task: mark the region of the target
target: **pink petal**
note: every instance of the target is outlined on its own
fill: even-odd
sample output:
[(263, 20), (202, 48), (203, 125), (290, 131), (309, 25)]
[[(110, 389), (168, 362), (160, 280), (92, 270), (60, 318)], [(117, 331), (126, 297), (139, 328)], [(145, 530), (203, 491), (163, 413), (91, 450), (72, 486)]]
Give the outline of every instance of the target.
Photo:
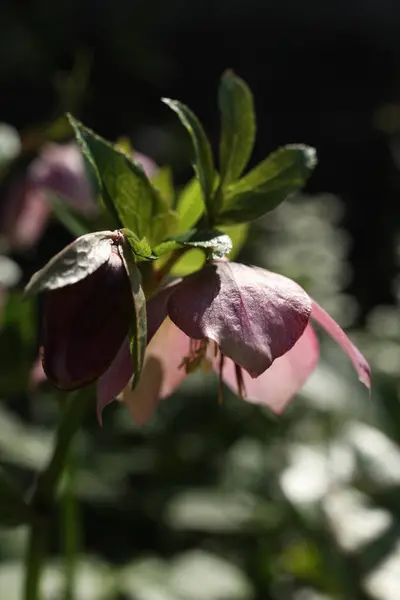
[(44, 372), (41, 358), (37, 357), (31, 368), (29, 375), (29, 388), (34, 389), (41, 384), (47, 380), (46, 374)]
[(296, 283), (280, 275), (261, 269), (227, 261), (219, 261), (212, 264), (208, 264), (200, 271), (186, 277), (171, 295), (168, 304), (168, 313), (172, 321), (190, 337), (194, 339), (208, 338), (215, 341), (225, 356), (229, 357), (255, 378), (271, 366), (274, 360), (288, 352), (302, 335), (307, 325), (311, 311), (311, 299)]
[(53, 192), (68, 200), (69, 203), (77, 210), (87, 213), (91, 213), (96, 212), (97, 208), (95, 203), (92, 189), (85, 170), (83, 158), (78, 146), (72, 142), (65, 144), (61, 144), (49, 143), (44, 146), (40, 154), (32, 163), (29, 169), (29, 179), (36, 185)]
[(180, 367), (183, 358), (189, 354), (190, 339), (167, 318), (155, 334), (146, 350), (145, 360), (140, 380), (133, 392), (128, 385), (123, 392), (123, 400), (126, 404), (132, 417), (136, 423), (143, 424), (150, 418), (160, 400), (170, 395), (180, 384), (186, 376), (185, 369)]
[(156, 173), (158, 169), (158, 165), (148, 156), (139, 152), (135, 151), (133, 155), (134, 159), (141, 164), (145, 173), (148, 178), (152, 178)]
[(167, 316), (167, 303), (170, 296), (180, 281), (180, 280), (171, 283), (162, 289), (148, 300), (146, 308), (147, 314), (147, 343), (149, 343), (154, 335), (161, 325)]
[(4, 236), (12, 247), (19, 249), (26, 249), (35, 245), (40, 238), (44, 230), (47, 223), (50, 211), (42, 190), (33, 184), (22, 181), (18, 181), (12, 186), (8, 195), (5, 200), (1, 216), (1, 231)]
[(370, 390), (372, 383), (371, 378), (371, 370), (369, 365), (365, 358), (352, 342), (341, 328), (327, 312), (313, 300), (311, 317), (324, 328), (327, 332), (342, 348), (349, 357), (352, 362), (361, 382)]
[(130, 354), (128, 340), (126, 339), (123, 343), (115, 358), (108, 368), (99, 378), (97, 382), (97, 417), (101, 426), (102, 422), (102, 411), (106, 406), (115, 400), (128, 383), (133, 374), (132, 367), (132, 362)]
[[(305, 382), (316, 366), (319, 358), (319, 347), (318, 340), (311, 326), (309, 324), (303, 334), (290, 351), (281, 357), (276, 359), (270, 367), (261, 375), (254, 380), (246, 371), (242, 371), (244, 387), (244, 400), (265, 405), (277, 413), (281, 413), (289, 401), (303, 386)], [(235, 366), (232, 360), (225, 358), (223, 368), (223, 380), (235, 393), (239, 393), (236, 376)], [(214, 368), (218, 373), (219, 358), (214, 363)]]

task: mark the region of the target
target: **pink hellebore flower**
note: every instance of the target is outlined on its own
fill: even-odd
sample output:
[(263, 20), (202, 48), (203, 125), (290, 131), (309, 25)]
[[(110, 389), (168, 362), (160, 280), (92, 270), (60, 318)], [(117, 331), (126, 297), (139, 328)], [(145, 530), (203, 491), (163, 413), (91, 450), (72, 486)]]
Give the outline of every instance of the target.
[(266, 405), (277, 413), (281, 412), (289, 401), (301, 388), (316, 366), (319, 355), (319, 345), (309, 319), (316, 321), (340, 344), (351, 360), (361, 380), (367, 388), (371, 388), (371, 377), (369, 365), (336, 322), (293, 281), (285, 277), (259, 268), (226, 261), (217, 261), (163, 290), (148, 302), (148, 344), (141, 379), (133, 392), (127, 384), (132, 374), (127, 343), (123, 344), (115, 360), (98, 381), (98, 413), (101, 420), (101, 410), (125, 388), (122, 397), (135, 421), (141, 424), (149, 418), (160, 400), (168, 396), (177, 388), (187, 375), (201, 366), (211, 366), (231, 389), (246, 400)]

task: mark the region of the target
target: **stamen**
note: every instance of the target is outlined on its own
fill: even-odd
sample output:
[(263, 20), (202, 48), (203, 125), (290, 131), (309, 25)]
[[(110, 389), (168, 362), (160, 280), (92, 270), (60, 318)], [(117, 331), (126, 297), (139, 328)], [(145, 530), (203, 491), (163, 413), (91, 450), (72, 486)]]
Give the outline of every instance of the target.
[(219, 377), (218, 398), (218, 404), (222, 405), (223, 401), (223, 382), (222, 375), (224, 360), (224, 356), (222, 352), (221, 353), (220, 357), (219, 370)]
[(235, 369), (236, 381), (239, 394), (240, 398), (242, 399), (246, 396), (246, 392), (244, 382), (242, 370), (240, 366), (235, 363)]
[(207, 346), (207, 340), (197, 340), (191, 339), (189, 347), (189, 355), (184, 357), (183, 358), (179, 368), (184, 368), (187, 374), (190, 374), (196, 371), (202, 364), (205, 357)]

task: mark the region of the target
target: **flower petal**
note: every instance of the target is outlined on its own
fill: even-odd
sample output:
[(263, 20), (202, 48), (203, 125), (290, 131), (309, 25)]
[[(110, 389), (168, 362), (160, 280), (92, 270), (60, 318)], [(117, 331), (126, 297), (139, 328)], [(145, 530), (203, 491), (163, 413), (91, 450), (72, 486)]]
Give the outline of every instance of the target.
[(161, 325), (167, 316), (167, 303), (170, 296), (180, 281), (180, 280), (173, 282), (159, 291), (156, 295), (152, 296), (148, 301), (146, 306), (147, 314), (147, 343), (149, 343), (154, 335)]
[(48, 220), (50, 212), (48, 204), (42, 190), (33, 184), (22, 181), (18, 181), (12, 186), (8, 195), (5, 200), (1, 211), (0, 228), (0, 232), (12, 247), (21, 250), (27, 249), (35, 245), (40, 238), (44, 230)]
[(123, 400), (126, 404), (134, 421), (139, 424), (143, 424), (149, 419), (160, 400), (170, 395), (186, 377), (185, 369), (181, 367), (183, 358), (189, 354), (190, 339), (167, 318), (155, 334), (147, 347), (144, 364), (139, 382), (133, 392), (128, 385), (123, 392)]
[(44, 146), (40, 154), (31, 164), (29, 170), (29, 179), (38, 186), (55, 193), (68, 200), (71, 206), (77, 210), (89, 214), (97, 212), (97, 208), (92, 189), (86, 173), (83, 157), (76, 143), (71, 142), (64, 144), (49, 143)]
[(255, 378), (271, 366), (274, 360), (288, 352), (302, 335), (307, 325), (311, 311), (311, 299), (296, 283), (280, 275), (261, 269), (227, 261), (218, 261), (213, 264), (208, 264), (201, 270), (185, 278), (170, 297), (168, 304), (168, 313), (172, 321), (190, 337), (194, 339), (208, 338), (216, 342), (224, 355), (230, 358)]
[(129, 282), (119, 252), (112, 251), (110, 259), (89, 276), (75, 284), (47, 292), (44, 299), (43, 334), (43, 350), (42, 354), (44, 371), (52, 383), (60, 389), (71, 390), (82, 387), (98, 378), (111, 364), (118, 352), (127, 334), (131, 317), (132, 301)]
[[(309, 324), (303, 334), (290, 351), (281, 357), (275, 360), (271, 366), (259, 377), (253, 378), (246, 372), (242, 370), (244, 389), (244, 400), (265, 405), (276, 413), (281, 413), (291, 399), (303, 386), (305, 382), (316, 366), (319, 358), (319, 347), (318, 340), (311, 326)], [(223, 368), (223, 380), (235, 393), (239, 393), (234, 362), (225, 357)], [(215, 370), (219, 372), (219, 359), (217, 358), (213, 365)]]
[(341, 328), (327, 312), (313, 300), (311, 317), (326, 330), (329, 335), (338, 343), (349, 357), (352, 362), (361, 382), (369, 389), (371, 389), (372, 382), (371, 377), (371, 370), (369, 365), (365, 358), (352, 342)]
[(116, 399), (128, 383), (132, 376), (133, 372), (128, 340), (125, 339), (113, 361), (108, 368), (100, 377), (97, 382), (97, 419), (102, 426), (102, 412), (105, 407)]

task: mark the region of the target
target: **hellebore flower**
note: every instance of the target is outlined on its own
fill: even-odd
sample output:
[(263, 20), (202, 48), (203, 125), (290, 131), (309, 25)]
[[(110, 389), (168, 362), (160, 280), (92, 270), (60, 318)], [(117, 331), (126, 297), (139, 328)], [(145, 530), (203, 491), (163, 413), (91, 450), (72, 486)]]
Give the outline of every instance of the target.
[[(188, 374), (200, 367), (212, 367), (229, 387), (244, 399), (266, 405), (276, 412), (281, 412), (293, 395), (299, 391), (317, 364), (319, 353), (318, 341), (309, 320), (315, 320), (340, 344), (351, 360), (362, 382), (370, 389), (371, 379), (369, 365), (337, 323), (294, 282), (285, 277), (262, 269), (224, 261), (208, 263), (201, 270), (166, 288), (148, 302), (148, 344), (140, 381), (134, 390), (126, 387), (122, 396), (136, 422), (143, 423), (150, 417), (158, 402), (172, 393)], [(118, 358), (98, 381), (98, 411), (113, 400), (132, 375), (127, 346), (122, 346)]]
[[(65, 286), (45, 290), (43, 314), (43, 345), (41, 349), (41, 358), (44, 372), (50, 381), (59, 389), (68, 390), (77, 389), (97, 379), (110, 365), (116, 356), (127, 335), (133, 312), (133, 302), (130, 282), (121, 253), (120, 245), (123, 238), (119, 232), (102, 232), (98, 234), (89, 234), (80, 238), (62, 252), (74, 251), (79, 260), (79, 252), (74, 249), (78, 242), (83, 246), (86, 238), (95, 236), (100, 245), (95, 247), (92, 255), (85, 254), (85, 268), (90, 270), (85, 276), (74, 277), (77, 281)], [(95, 251), (98, 262), (93, 265)], [(65, 260), (67, 266), (73, 262)]]
[[(11, 246), (17, 249), (27, 249), (35, 245), (42, 235), (50, 216), (50, 207), (46, 199), (48, 193), (53, 193), (61, 197), (74, 209), (88, 216), (96, 214), (97, 210), (96, 202), (85, 169), (83, 157), (77, 143), (71, 142), (64, 144), (49, 143), (44, 145), (38, 156), (30, 164), (24, 177), (12, 183), (0, 211), (0, 233), (8, 242)], [(151, 159), (141, 154), (137, 153), (134, 158), (141, 163), (148, 177), (152, 176), (158, 168)]]

